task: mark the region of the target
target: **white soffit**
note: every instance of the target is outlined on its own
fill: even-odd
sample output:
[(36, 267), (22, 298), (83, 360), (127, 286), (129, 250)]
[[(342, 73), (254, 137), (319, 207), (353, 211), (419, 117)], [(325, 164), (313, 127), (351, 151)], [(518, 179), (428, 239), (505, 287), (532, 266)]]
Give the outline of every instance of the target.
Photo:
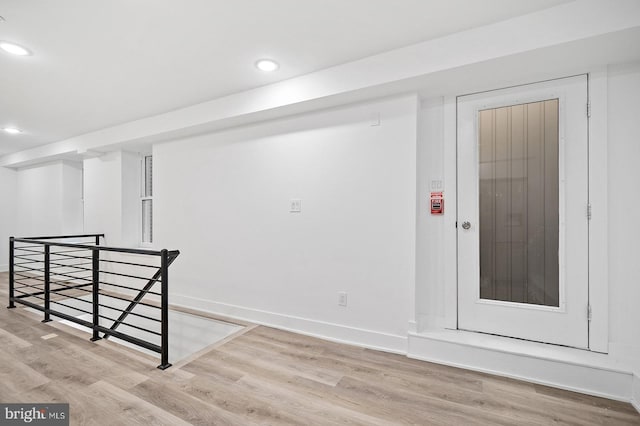
[[(309, 74), (223, 97), (189, 107), (116, 126), (0, 158), (0, 165), (14, 166), (83, 149), (115, 149), (134, 142), (151, 142), (288, 114), (389, 94), (403, 90), (435, 89), (432, 94), (438, 95), (438, 89), (431, 81), (456, 90), (455, 83), (465, 82), (458, 88), (463, 91), (478, 69), (487, 81), (510, 81), (508, 71), (530, 78), (542, 77), (576, 69), (584, 73), (584, 67), (637, 58), (638, 29), (640, 25), (640, 2), (632, 0), (619, 0), (615, 3), (606, 3), (595, 0), (581, 0), (498, 23), (461, 32), (376, 55)], [(521, 66), (533, 57), (543, 66), (539, 69)]]
[[(33, 52), (33, 56), (18, 58), (0, 53), (0, 126), (13, 125), (25, 130), (19, 138), (0, 133), (0, 155), (60, 140), (185, 107), (316, 71), (415, 43), (522, 15), (564, 3), (569, 0), (233, 0), (183, 0), (179, 1), (125, 0), (92, 1), (82, 0), (3, 0), (0, 4), (0, 38), (23, 45)], [(256, 71), (254, 61), (264, 57), (276, 59), (282, 67), (276, 72), (268, 74)]]

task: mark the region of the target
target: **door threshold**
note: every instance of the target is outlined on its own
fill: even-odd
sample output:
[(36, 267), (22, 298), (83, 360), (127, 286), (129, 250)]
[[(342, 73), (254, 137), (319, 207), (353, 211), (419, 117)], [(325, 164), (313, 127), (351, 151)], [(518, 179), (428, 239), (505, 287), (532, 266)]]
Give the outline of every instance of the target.
[(570, 364), (603, 369), (614, 372), (627, 373), (632, 370), (611, 359), (607, 354), (595, 352), (585, 349), (570, 347), (496, 335), (486, 333), (463, 330), (443, 329), (441, 330), (429, 330), (411, 334), (414, 336), (447, 342), (505, 353), (553, 361), (559, 361)]
[(507, 377), (578, 392), (627, 402), (631, 401), (633, 377), (632, 370), (628, 365), (612, 360), (609, 355), (584, 350), (466, 331), (441, 329), (409, 334), (407, 357)]

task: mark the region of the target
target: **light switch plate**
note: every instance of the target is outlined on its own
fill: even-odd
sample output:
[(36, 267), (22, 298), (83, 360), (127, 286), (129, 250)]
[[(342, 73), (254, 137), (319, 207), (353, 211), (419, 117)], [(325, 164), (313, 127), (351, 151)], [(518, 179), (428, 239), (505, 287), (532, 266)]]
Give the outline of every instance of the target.
[(301, 204), (302, 200), (298, 199), (291, 199), (290, 202), (290, 212), (293, 213), (300, 213), (301, 211)]

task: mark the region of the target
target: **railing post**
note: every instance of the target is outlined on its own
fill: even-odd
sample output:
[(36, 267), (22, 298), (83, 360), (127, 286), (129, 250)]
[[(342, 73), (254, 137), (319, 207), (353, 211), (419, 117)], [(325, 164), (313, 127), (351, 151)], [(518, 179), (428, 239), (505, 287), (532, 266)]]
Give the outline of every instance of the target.
[(168, 360), (168, 265), (168, 250), (164, 249), (161, 252), (161, 332), (161, 363), (158, 367), (159, 369), (164, 370), (171, 366)]
[(100, 245), (100, 235), (95, 235), (95, 245), (98, 246)]
[(44, 314), (44, 318), (42, 322), (46, 323), (51, 321), (50, 316), (50, 245), (45, 243), (44, 250), (44, 306), (45, 310)]
[(97, 248), (92, 250), (92, 271), (93, 275), (92, 280), (92, 294), (93, 298), (92, 302), (93, 306), (93, 335), (90, 341), (96, 341), (101, 339), (98, 328), (99, 324), (99, 251)]
[(11, 309), (16, 307), (14, 301), (14, 246), (15, 242), (14, 241), (14, 237), (10, 237), (9, 242), (9, 304), (8, 308)]

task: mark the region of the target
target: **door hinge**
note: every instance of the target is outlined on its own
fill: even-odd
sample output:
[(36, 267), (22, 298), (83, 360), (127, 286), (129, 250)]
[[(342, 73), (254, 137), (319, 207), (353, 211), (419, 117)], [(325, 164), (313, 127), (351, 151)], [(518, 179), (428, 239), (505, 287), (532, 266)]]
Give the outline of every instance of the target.
[(591, 321), (592, 319), (592, 309), (590, 304), (588, 304), (587, 307), (587, 317), (588, 321)]
[(591, 103), (589, 100), (586, 105), (586, 114), (589, 119), (591, 116)]
[(587, 219), (590, 220), (591, 220), (592, 216), (592, 207), (590, 203), (588, 203), (587, 206)]

